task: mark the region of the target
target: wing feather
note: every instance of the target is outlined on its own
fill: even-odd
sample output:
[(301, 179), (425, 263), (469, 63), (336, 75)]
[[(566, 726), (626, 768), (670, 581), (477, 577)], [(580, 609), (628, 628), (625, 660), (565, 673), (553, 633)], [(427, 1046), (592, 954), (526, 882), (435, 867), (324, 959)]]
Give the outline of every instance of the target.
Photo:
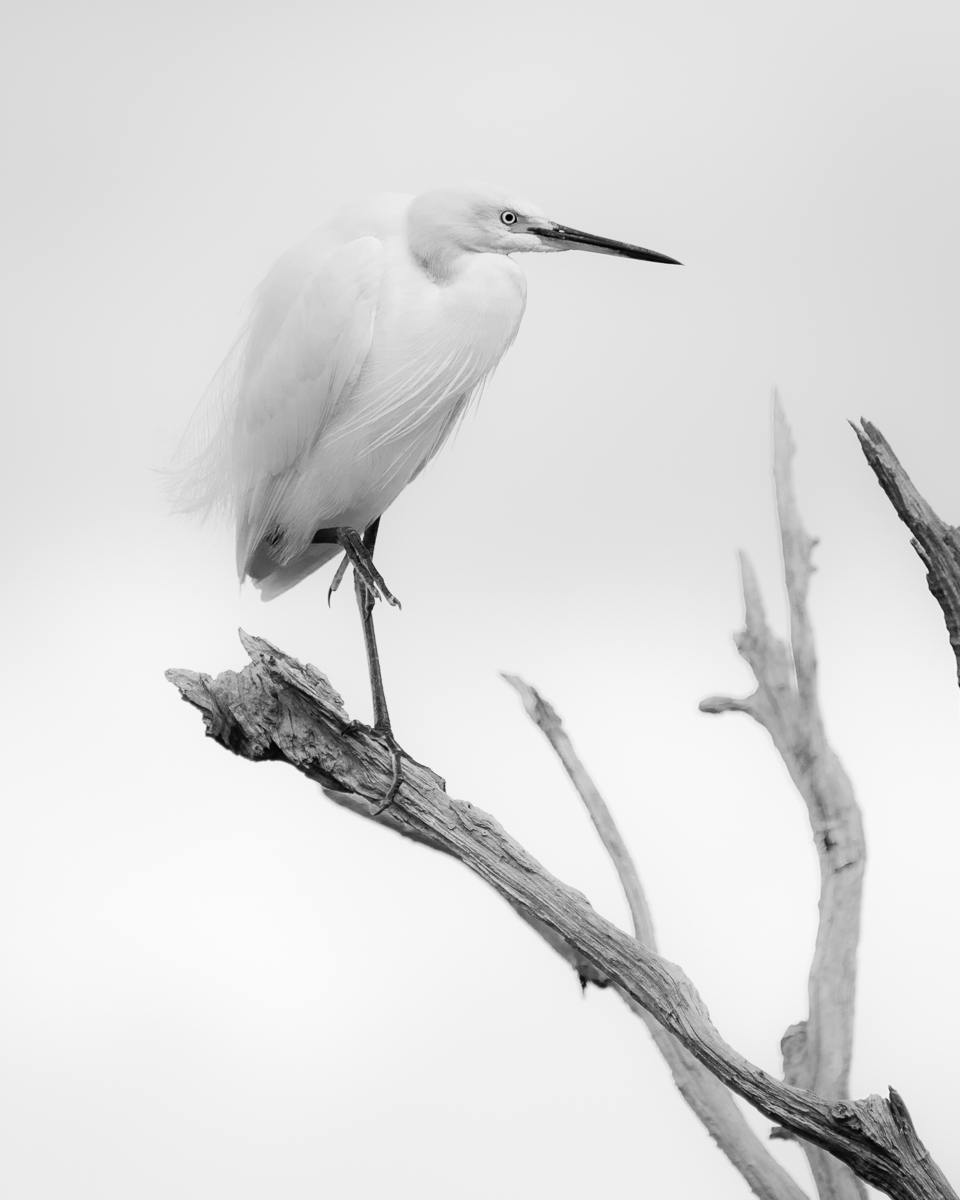
[[(372, 341), (383, 262), (383, 244), (372, 236), (350, 242), (331, 253), (301, 283), (294, 298), (274, 295), (269, 276), (262, 289), (238, 383), (235, 426), (233, 432), (234, 476), (239, 496), (268, 476), (278, 475), (293, 466), (305, 450), (316, 442), (358, 377)], [(260, 321), (271, 327), (269, 339), (257, 335)], [(279, 322), (273, 310), (279, 304), (288, 310)]]
[(260, 540), (272, 535), (287, 492), (304, 458), (342, 407), (355, 384), (371, 347), (384, 262), (384, 246), (377, 237), (365, 236), (331, 248), (327, 239), (310, 239), (280, 259), (257, 290), (249, 321), (217, 376), (194, 426), (193, 440), (201, 446), (181, 475), (178, 488), (180, 508), (204, 511), (217, 507), (231, 508), (237, 520), (237, 560), (241, 579)]

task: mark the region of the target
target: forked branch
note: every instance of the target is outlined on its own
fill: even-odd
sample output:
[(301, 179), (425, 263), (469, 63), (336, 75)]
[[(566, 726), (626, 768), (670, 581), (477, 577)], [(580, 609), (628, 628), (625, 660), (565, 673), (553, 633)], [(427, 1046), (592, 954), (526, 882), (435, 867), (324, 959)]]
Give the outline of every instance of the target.
[[(625, 992), (620, 994), (646, 1025), (658, 1049), (666, 1061), (681, 1095), (755, 1194), (765, 1200), (807, 1200), (804, 1192), (772, 1155), (749, 1126), (728, 1089), (651, 1015)], [(529, 716), (542, 731), (574, 784), (618, 873), (631, 912), (635, 937), (652, 951), (657, 950), (653, 923), (638, 872), (607, 805), (577, 754), (554, 708), (532, 687), (517, 676), (503, 676), (517, 690)]]
[[(498, 891), (536, 927), (550, 932), (551, 944), (562, 943), (574, 958), (585, 962), (652, 1015), (707, 1069), (771, 1120), (838, 1157), (865, 1180), (898, 1200), (958, 1200), (955, 1193), (920, 1143), (898, 1096), (834, 1103), (810, 1091), (781, 1082), (744, 1059), (720, 1038), (696, 990), (681, 970), (597, 914), (581, 894), (550, 875), (484, 811), (448, 795), (430, 770), (407, 763), (396, 802), (376, 819), (403, 834), (455, 856)], [(254, 761), (285, 761), (326, 788), (332, 799), (369, 818), (392, 781), (392, 757), (369, 729), (351, 720), (328, 680), (315, 668), (302, 665), (263, 640), (242, 635), (252, 662), (239, 673), (229, 671), (216, 678), (181, 669), (167, 674), (186, 700), (202, 711), (208, 735), (233, 752)]]
[[(744, 711), (767, 730), (807, 808), (820, 867), (821, 881), (818, 935), (808, 982), (809, 1011), (806, 1019), (788, 1030), (783, 1041), (785, 1080), (837, 1103), (847, 1099), (852, 1048), (857, 948), (865, 857), (862, 823), (849, 778), (827, 740), (818, 703), (816, 654), (807, 603), (815, 541), (803, 528), (795, 500), (791, 470), (794, 448), (780, 401), (774, 400), (774, 478), (790, 624), (789, 642), (777, 638), (768, 627), (757, 580), (746, 556), (740, 555), (746, 625), (735, 644), (756, 678), (757, 688), (748, 698), (712, 697), (699, 705), (704, 712)], [(850, 1171), (816, 1145), (803, 1144), (822, 1200), (859, 1200), (865, 1193)]]

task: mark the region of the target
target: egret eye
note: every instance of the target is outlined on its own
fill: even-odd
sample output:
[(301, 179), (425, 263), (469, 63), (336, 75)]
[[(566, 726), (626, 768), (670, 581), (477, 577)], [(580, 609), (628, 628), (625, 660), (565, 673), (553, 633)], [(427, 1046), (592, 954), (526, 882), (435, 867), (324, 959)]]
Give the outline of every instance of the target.
[(506, 210), (500, 213), (500, 219), (503, 224), (507, 226), (511, 226), (516, 224), (518, 220), (518, 217), (516, 213), (510, 210)]

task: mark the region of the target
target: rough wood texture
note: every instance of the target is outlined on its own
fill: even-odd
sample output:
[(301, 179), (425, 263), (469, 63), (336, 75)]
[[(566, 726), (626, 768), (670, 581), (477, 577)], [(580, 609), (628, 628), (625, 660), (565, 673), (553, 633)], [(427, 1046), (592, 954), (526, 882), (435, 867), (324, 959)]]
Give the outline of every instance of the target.
[(899, 516), (912, 534), (912, 544), (927, 570), (928, 586), (943, 612), (951, 645), (957, 660), (958, 680), (960, 682), (960, 528), (949, 525), (940, 518), (916, 489), (884, 437), (870, 422), (862, 419), (862, 427), (853, 426), (868, 462)]
[[(821, 884), (817, 941), (808, 983), (809, 1009), (807, 1020), (789, 1028), (783, 1042), (785, 1080), (834, 1102), (847, 1100), (852, 1047), (856, 969), (865, 850), (861, 819), (849, 778), (826, 739), (817, 696), (817, 663), (807, 604), (814, 541), (802, 527), (793, 490), (790, 464), (795, 450), (781, 405), (774, 401), (774, 477), (790, 622), (789, 644), (782, 642), (768, 628), (757, 582), (747, 557), (740, 555), (746, 623), (735, 644), (757, 679), (757, 690), (747, 699), (714, 697), (700, 703), (703, 712), (745, 711), (768, 731), (806, 805), (820, 865)], [(863, 1200), (865, 1191), (849, 1169), (815, 1145), (803, 1144), (821, 1200)]]
[[(770, 1153), (746, 1122), (728, 1089), (684, 1048), (655, 1018), (624, 992), (622, 996), (646, 1025), (656, 1045), (668, 1065), (681, 1094), (735, 1168), (739, 1171), (755, 1194), (765, 1200), (807, 1200), (804, 1192)], [(636, 867), (607, 805), (576, 752), (555, 710), (535, 689), (515, 675), (503, 676), (517, 690), (529, 716), (544, 734), (572, 780), (617, 871), (629, 905), (636, 938), (652, 951), (657, 949), (652, 919)]]
[[(452, 854), (490, 884), (536, 927), (551, 932), (554, 944), (563, 943), (571, 957), (592, 965), (600, 975), (649, 1012), (719, 1079), (774, 1122), (837, 1156), (866, 1180), (897, 1200), (959, 1200), (923, 1148), (898, 1097), (835, 1103), (806, 1090), (786, 1085), (753, 1065), (726, 1044), (712, 1024), (702, 1000), (682, 971), (597, 914), (581, 894), (550, 875), (484, 811), (447, 795), (432, 771), (406, 762), (397, 800), (376, 819), (402, 833)], [(332, 799), (369, 818), (390, 786), (392, 758), (370, 729), (350, 720), (330, 682), (314, 667), (302, 665), (263, 640), (243, 635), (242, 641), (253, 661), (239, 673), (228, 671), (216, 678), (183, 669), (167, 672), (186, 700), (202, 711), (208, 735), (233, 752), (255, 761), (285, 761), (328, 789)]]

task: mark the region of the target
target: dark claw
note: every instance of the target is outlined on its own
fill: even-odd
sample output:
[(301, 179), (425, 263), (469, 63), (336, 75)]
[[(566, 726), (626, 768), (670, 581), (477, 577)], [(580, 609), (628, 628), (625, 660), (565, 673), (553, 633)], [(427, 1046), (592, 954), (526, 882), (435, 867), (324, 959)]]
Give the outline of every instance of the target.
[(374, 811), (373, 816), (379, 816), (394, 803), (403, 781), (402, 759), (405, 754), (390, 732), (382, 735), (391, 747), (393, 759), (393, 777), (386, 795)]
[(404, 759), (425, 771), (434, 779), (442, 790), (446, 792), (446, 781), (440, 777), (429, 767), (415, 759), (399, 745), (390, 728), (375, 728), (372, 732), (386, 743), (392, 752), (393, 762), (393, 773), (391, 783), (386, 795), (380, 802), (373, 815), (378, 816), (392, 805), (398, 794), (403, 781), (403, 768), (402, 763)]
[(382, 576), (374, 564), (371, 551), (364, 543), (356, 531), (348, 528), (341, 528), (336, 531), (337, 539), (344, 550), (346, 557), (354, 567), (355, 574), (360, 578), (375, 598), (384, 600), (393, 606), (400, 608), (400, 603), (387, 586)]
[(349, 559), (345, 554), (337, 568), (328, 590), (328, 608), (331, 604), (333, 594), (337, 591), (345, 575), (347, 569), (350, 564)]
[(389, 728), (370, 728), (354, 721), (354, 726), (359, 730), (365, 730), (384, 742), (390, 750), (393, 763), (393, 771), (390, 785), (384, 797), (371, 796), (365, 793), (358, 793), (365, 799), (376, 806), (372, 815), (379, 816), (394, 803), (403, 781), (402, 759), (406, 757), (410, 761), (416, 763), (400, 746)]

